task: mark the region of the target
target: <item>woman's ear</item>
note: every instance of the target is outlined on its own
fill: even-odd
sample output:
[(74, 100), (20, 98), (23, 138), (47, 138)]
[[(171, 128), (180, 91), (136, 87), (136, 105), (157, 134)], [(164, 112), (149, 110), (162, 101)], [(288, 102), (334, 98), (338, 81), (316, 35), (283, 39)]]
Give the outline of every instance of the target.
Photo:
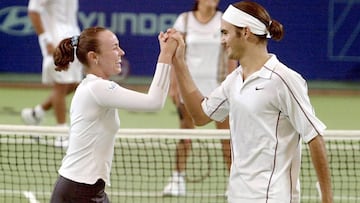
[(89, 62), (89, 64), (96, 64), (97, 66), (98, 62), (98, 57), (96, 53), (93, 51), (91, 51), (87, 53), (87, 57)]

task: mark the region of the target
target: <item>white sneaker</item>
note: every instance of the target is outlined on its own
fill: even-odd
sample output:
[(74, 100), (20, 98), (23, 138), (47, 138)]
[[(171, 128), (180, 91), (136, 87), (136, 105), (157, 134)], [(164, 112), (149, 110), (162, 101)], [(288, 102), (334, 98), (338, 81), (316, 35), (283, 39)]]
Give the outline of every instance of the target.
[(55, 138), (54, 145), (55, 147), (66, 148), (67, 148), (69, 144), (69, 140), (68, 137), (59, 136)]
[(21, 112), (21, 116), (24, 123), (28, 125), (38, 125), (42, 122), (43, 118), (43, 116), (41, 115), (37, 115), (35, 109), (33, 108), (24, 108)]
[(163, 196), (185, 196), (186, 194), (186, 189), (184, 176), (179, 174), (176, 171), (170, 179), (168, 184), (166, 186), (163, 191)]

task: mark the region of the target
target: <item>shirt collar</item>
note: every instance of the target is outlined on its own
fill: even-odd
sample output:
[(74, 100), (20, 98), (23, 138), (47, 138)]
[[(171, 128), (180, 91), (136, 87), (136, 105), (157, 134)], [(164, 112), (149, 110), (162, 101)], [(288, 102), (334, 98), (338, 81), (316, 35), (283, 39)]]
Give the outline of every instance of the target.
[(271, 54), (270, 53), (270, 58), (268, 60), (260, 70), (259, 69), (258, 76), (266, 79), (270, 79), (272, 75), (273, 71), (278, 63), (279, 63), (279, 61), (276, 56), (277, 55)]
[[(272, 75), (273, 71), (278, 63), (279, 63), (279, 61), (276, 56), (277, 55), (272, 54), (268, 54), (270, 55), (270, 57), (263, 66), (260, 70), (253, 74), (253, 77), (260, 77), (266, 79), (270, 79)], [(243, 71), (241, 66), (240, 64), (237, 70), (238, 72), (239, 70), (239, 74), (242, 75), (241, 72)]]
[(94, 74), (90, 73), (88, 73), (85, 78), (89, 80), (100, 79), (102, 78)]

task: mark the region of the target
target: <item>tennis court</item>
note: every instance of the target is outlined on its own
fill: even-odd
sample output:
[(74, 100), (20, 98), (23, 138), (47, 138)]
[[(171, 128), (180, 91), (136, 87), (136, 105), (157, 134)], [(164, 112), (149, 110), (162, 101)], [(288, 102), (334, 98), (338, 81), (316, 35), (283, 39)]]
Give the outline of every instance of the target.
[[(360, 83), (324, 82), (313, 82), (308, 85), (317, 91), (309, 95), (318, 117), (327, 125), (328, 129), (345, 129), (349, 130), (360, 129), (359, 121), (360, 113), (360, 108), (358, 107), (360, 103)], [(46, 88), (32, 88), (6, 87), (2, 87), (0, 82), (0, 124), (22, 124), (20, 116), (20, 112), (22, 108), (34, 105), (41, 101), (48, 96), (50, 89)], [(176, 111), (170, 100), (168, 99), (163, 110), (156, 113), (138, 113), (120, 110), (121, 124), (121, 128), (178, 128), (178, 121), (176, 115)], [(56, 123), (51, 111), (49, 112), (43, 125), (53, 125)], [(15, 79), (13, 75), (5, 76), (16, 82), (22, 80), (27, 80), (24, 76), (20, 76)], [(141, 78), (130, 82), (130, 86), (135, 82), (142, 84), (139, 80), (146, 83), (149, 80)], [(203, 128), (215, 128), (212, 124)], [(29, 86), (34, 86), (32, 81)], [(71, 98), (68, 96), (68, 104)], [(321, 93), (318, 92), (325, 92), (325, 94)], [(333, 93), (335, 89), (335, 95)], [(341, 92), (345, 92), (343, 95)]]
[[(175, 109), (169, 99), (163, 110), (157, 113), (139, 113), (124, 111), (120, 111), (121, 123), (121, 128), (126, 131), (120, 131), (117, 139), (111, 178), (111, 186), (106, 189), (113, 202), (170, 202), (214, 202), (218, 203), (226, 202), (225, 195), (228, 172), (223, 161), (220, 143), (220, 139), (227, 137), (226, 133), (214, 133), (212, 124), (202, 128), (196, 134), (175, 131), (178, 125)], [(60, 133), (48, 126), (55, 124), (53, 116), (49, 112), (44, 125), (50, 128), (29, 129), (25, 125), (23, 131), (20, 125), (14, 132), (1, 134), (1, 162), (0, 181), (2, 185), (0, 189), (0, 202), (48, 202), (61, 160), (65, 152), (63, 149), (54, 147), (53, 143), (54, 137)], [(335, 193), (335, 202), (360, 202), (360, 149), (360, 136), (343, 133), (340, 137), (331, 135), (327, 143), (332, 170)], [(360, 102), (360, 95), (356, 94), (336, 95), (326, 95), (312, 94), (311, 99), (317, 114), (327, 125), (329, 130), (359, 130), (358, 118), (360, 113), (358, 106)], [(22, 124), (19, 114), (23, 107), (34, 105), (48, 94), (49, 88), (23, 88), (1, 87), (0, 92), (1, 97), (0, 106), (0, 124), (17, 125)], [(188, 179), (187, 188), (188, 194), (184, 197), (162, 197), (161, 192), (173, 168), (175, 159), (175, 146), (178, 140), (188, 136), (192, 137), (194, 147), (187, 168)], [(302, 172), (302, 202), (320, 202), (316, 186), (315, 174), (310, 161), (308, 151), (304, 144)], [(60, 134), (67, 134), (63, 130)], [(39, 136), (39, 140), (33, 138)]]

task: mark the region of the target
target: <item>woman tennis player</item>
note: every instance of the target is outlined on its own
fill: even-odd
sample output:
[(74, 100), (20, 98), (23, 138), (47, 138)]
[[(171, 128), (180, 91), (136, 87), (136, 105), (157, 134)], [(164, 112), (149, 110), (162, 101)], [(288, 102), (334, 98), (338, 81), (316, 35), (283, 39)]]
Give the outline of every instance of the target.
[(119, 41), (114, 33), (104, 28), (98, 27), (93, 27), (84, 30), (80, 35), (62, 40), (54, 52), (54, 60), (58, 70), (66, 70), (71, 62), (74, 61), (75, 54), (78, 59), (85, 67), (86, 76), (77, 88), (72, 100), (70, 110), (70, 125), (69, 146), (59, 171), (59, 177), (56, 183), (51, 199), (51, 203), (74, 202), (99, 202), (104, 203), (110, 202), (104, 190), (106, 184), (110, 185), (110, 172), (113, 156), (115, 137), (120, 125), (120, 121), (117, 108), (127, 109), (135, 111), (156, 111), (163, 108), (166, 98), (170, 81), (170, 64), (176, 48), (176, 41), (172, 39), (167, 40), (167, 34), (159, 33), (160, 52), (153, 80), (147, 94), (126, 89), (109, 80), (110, 76), (119, 74), (121, 70), (121, 60), (125, 53), (119, 46)]
[(240, 66), (226, 77), (220, 86), (205, 97), (200, 92), (193, 81), (186, 64), (184, 55), (185, 51), (184, 41), (178, 32), (171, 35), (178, 40), (178, 47), (173, 65), (184, 102), (194, 120), (197, 125), (205, 125), (212, 120), (221, 121), (229, 115), (230, 124), (232, 155), (232, 164), (230, 174), (228, 192), (228, 203), (300, 203), (300, 192), (299, 175), (301, 160), (301, 141), (307, 142), (310, 149), (312, 160), (320, 185), (323, 203), (333, 203), (330, 173), (324, 142), (322, 136), (326, 127), (315, 115), (307, 93), (306, 81), (297, 73), (279, 61), (276, 55), (268, 53), (267, 47), (268, 39), (281, 40), (283, 36), (283, 27), (278, 21), (271, 19), (267, 11), (259, 4), (248, 1), (242, 1), (229, 6), (222, 16), (222, 39), (229, 57), (239, 61)]

